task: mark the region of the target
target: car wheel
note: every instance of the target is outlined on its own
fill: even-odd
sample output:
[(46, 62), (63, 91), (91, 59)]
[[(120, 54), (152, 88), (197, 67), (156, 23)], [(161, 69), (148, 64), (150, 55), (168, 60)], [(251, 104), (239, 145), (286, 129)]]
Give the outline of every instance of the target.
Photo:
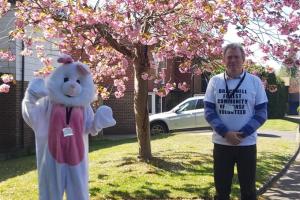
[(151, 124), (150, 127), (150, 131), (151, 135), (161, 134), (166, 133), (168, 133), (168, 130), (165, 124), (161, 122), (155, 122)]

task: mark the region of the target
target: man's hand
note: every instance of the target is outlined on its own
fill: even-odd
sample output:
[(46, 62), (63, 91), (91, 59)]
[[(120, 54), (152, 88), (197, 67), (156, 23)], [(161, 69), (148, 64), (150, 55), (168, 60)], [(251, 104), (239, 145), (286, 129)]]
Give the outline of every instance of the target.
[(234, 145), (238, 145), (241, 141), (242, 139), (240, 135), (241, 135), (241, 132), (230, 131), (226, 133), (225, 136), (226, 140), (231, 144)]

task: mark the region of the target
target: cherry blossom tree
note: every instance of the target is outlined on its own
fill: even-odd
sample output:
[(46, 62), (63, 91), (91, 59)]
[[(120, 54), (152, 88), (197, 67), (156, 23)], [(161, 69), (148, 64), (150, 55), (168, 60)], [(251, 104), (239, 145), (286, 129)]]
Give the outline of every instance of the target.
[(10, 8), (10, 3), (6, 0), (0, 0), (0, 17), (4, 15)]
[[(257, 43), (266, 55), (265, 59), (272, 57), (282, 62), (289, 60), (294, 63), (299, 63), (296, 55), (300, 46), (299, 28), (300, 16), (299, 11), (300, 5), (299, 1), (289, 0), (183, 0), (114, 0), (98, 1), (93, 4), (86, 0), (69, 0), (65, 1), (53, 0), (29, 0), (16, 3), (16, 29), (11, 35), (16, 39), (22, 39), (26, 45), (22, 55), (29, 55), (34, 47), (47, 70), (51, 62), (43, 52), (42, 41), (52, 41), (62, 52), (78, 56), (76, 58), (89, 64), (94, 76), (95, 82), (98, 86), (99, 95), (104, 99), (108, 98), (112, 92), (117, 99), (123, 96), (128, 78), (126, 74), (127, 69), (132, 67), (134, 72), (134, 107), (139, 148), (139, 157), (143, 160), (151, 159), (151, 151), (147, 102), (148, 90), (148, 81), (153, 81), (161, 86), (155, 90), (161, 97), (167, 94), (176, 86), (166, 80), (165, 72), (154, 64), (167, 59), (180, 58), (179, 71), (184, 72), (192, 72), (196, 74), (214, 70), (213, 65), (208, 64), (222, 53), (223, 35), (227, 32), (229, 24), (236, 26), (239, 36), (243, 38), (246, 47), (247, 55), (253, 54), (252, 45)], [(183, 90), (189, 88), (185, 82), (177, 85)], [(40, 37), (32, 37), (32, 30), (39, 32)], [(108, 79), (112, 80), (111, 84), (107, 86)]]

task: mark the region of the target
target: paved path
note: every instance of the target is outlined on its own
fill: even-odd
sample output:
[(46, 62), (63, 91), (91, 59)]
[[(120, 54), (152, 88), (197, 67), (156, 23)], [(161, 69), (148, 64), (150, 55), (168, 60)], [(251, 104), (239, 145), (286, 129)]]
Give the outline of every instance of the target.
[(267, 199), (268, 200), (300, 200), (300, 155), (299, 153), (295, 161), (290, 167), (286, 173), (268, 190), (263, 194), (263, 198)]
[[(295, 160), (291, 165), (287, 171), (283, 176), (279, 178), (279, 180), (274, 183), (271, 188), (266, 191), (262, 196), (263, 199), (270, 200), (300, 200), (300, 155), (299, 152)], [(293, 134), (285, 134), (285, 136), (281, 136), (283, 135), (279, 133), (276, 133), (276, 135), (290, 139), (293, 139), (289, 137)], [(300, 133), (298, 133), (294, 139), (298, 142), (300, 145), (299, 141), (299, 137)], [(300, 125), (299, 127), (299, 132), (300, 130)], [(296, 119), (299, 120), (299, 118)]]

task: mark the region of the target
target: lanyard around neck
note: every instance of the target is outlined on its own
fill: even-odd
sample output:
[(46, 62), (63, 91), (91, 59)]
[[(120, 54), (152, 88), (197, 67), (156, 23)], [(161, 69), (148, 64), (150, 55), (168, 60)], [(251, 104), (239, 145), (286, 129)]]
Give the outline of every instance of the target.
[(72, 109), (74, 107), (66, 107), (66, 122), (68, 126), (69, 124), (71, 115)]
[(246, 75), (246, 72), (244, 72), (244, 74), (242, 78), (239, 82), (237, 86), (230, 92), (229, 93), (228, 85), (226, 79), (225, 74), (224, 72), (224, 77), (226, 88), (226, 92), (227, 96), (229, 99), (233, 97), (235, 93), (238, 89), (244, 80)]

